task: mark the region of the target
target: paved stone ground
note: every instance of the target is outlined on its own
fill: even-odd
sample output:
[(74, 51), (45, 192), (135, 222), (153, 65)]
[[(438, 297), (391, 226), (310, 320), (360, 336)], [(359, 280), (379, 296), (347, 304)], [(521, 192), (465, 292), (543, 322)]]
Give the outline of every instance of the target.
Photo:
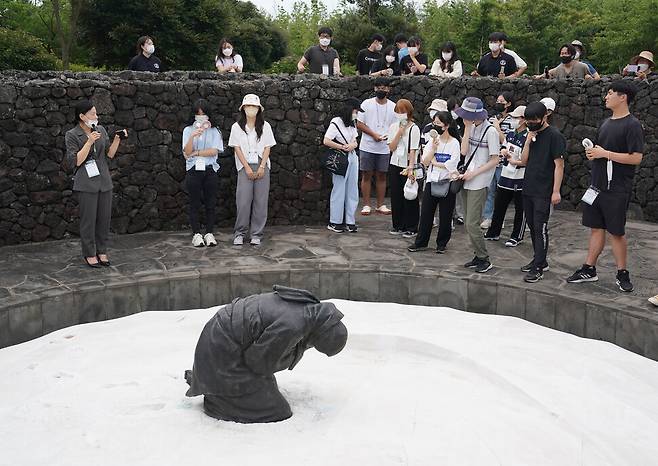
[[(473, 256), (463, 225), (457, 227), (444, 255), (436, 255), (433, 249), (410, 254), (406, 248), (410, 240), (389, 235), (390, 217), (373, 215), (369, 217), (358, 216), (359, 231), (355, 234), (329, 232), (324, 226), (268, 227), (262, 246), (233, 247), (231, 231), (222, 230), (216, 235), (219, 245), (214, 248), (195, 248), (191, 246), (191, 235), (186, 232), (156, 232), (112, 237), (110, 255), (112, 268), (90, 269), (82, 262), (78, 239), (0, 248), (0, 308), (31, 294), (56, 289), (71, 289), (100, 282), (113, 282), (138, 276), (199, 270), (226, 270), (249, 267), (303, 266), (316, 265), (392, 271), (438, 270), (460, 276), (477, 274), (461, 266)], [(487, 242), (494, 267), (487, 275), (500, 283), (519, 284), (529, 289), (572, 296), (590, 296), (595, 300), (643, 309), (652, 312), (656, 310), (645, 300), (658, 292), (658, 225), (640, 222), (628, 222), (629, 268), (636, 291), (629, 294), (622, 294), (616, 286), (614, 258), (607, 247), (598, 264), (599, 282), (590, 284), (567, 284), (564, 279), (585, 260), (588, 231), (580, 225), (580, 213), (556, 211), (550, 221), (551, 243), (549, 253), (550, 270), (538, 284), (523, 284), (519, 267), (527, 263), (532, 256), (530, 240), (526, 231), (526, 240), (516, 248), (505, 248), (504, 239), (510, 234), (511, 216), (507, 220), (500, 242)], [(436, 229), (429, 243), (434, 245)]]

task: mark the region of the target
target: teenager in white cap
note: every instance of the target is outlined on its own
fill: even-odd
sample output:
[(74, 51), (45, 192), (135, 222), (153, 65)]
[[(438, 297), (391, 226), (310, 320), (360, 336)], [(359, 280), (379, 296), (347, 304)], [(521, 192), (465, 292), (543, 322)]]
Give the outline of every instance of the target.
[(234, 231), (234, 245), (239, 246), (243, 244), (245, 238), (249, 233), (251, 245), (260, 245), (267, 219), (270, 182), (270, 150), (276, 143), (270, 124), (263, 119), (264, 108), (261, 104), (258, 96), (254, 94), (246, 94), (243, 99), (240, 109), (240, 116), (238, 121), (232, 125), (228, 146), (235, 148), (235, 162), (238, 173), (236, 196), (237, 215)]

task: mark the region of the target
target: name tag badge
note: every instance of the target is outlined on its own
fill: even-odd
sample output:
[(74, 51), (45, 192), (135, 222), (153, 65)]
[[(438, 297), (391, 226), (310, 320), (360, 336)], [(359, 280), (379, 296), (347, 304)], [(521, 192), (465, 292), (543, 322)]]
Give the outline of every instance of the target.
[(589, 205), (593, 205), (600, 192), (600, 190), (595, 187), (591, 186), (586, 190), (581, 200)]
[(195, 170), (198, 171), (205, 171), (206, 169), (205, 161), (204, 158), (198, 157), (197, 157), (195, 161)]
[(329, 66), (325, 64), (323, 64), (322, 67), (322, 74), (328, 76), (329, 74)]
[(85, 168), (87, 172), (89, 178), (92, 178), (100, 175), (100, 173), (97, 164), (95, 160), (90, 160), (85, 163)]

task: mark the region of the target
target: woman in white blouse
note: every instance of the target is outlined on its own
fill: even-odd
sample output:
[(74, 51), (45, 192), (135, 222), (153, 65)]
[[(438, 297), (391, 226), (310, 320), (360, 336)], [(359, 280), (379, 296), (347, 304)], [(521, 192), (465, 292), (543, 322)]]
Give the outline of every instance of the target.
[(243, 69), (243, 61), (241, 55), (235, 53), (233, 46), (226, 38), (222, 38), (219, 45), (217, 54), (215, 58), (215, 64), (219, 73), (227, 72), (236, 73), (241, 73)]
[[(460, 158), (460, 143), (458, 139), (458, 131), (449, 111), (440, 111), (435, 114), (432, 122), (433, 126), (429, 133), (429, 140), (425, 147), (422, 160), (423, 164), (428, 167), (427, 178), (422, 200), (419, 227), (415, 242), (408, 247), (409, 252), (416, 252), (427, 248), (431, 234), (433, 220), (437, 206), (439, 207), (439, 213), (438, 230), (436, 242), (436, 253), (444, 254), (452, 232), (451, 222), (456, 200), (456, 194), (450, 192), (449, 185), (450, 181), (457, 179), (459, 174), (457, 168)], [(434, 195), (432, 186), (435, 182), (444, 189), (436, 189)], [(437, 196), (445, 192), (444, 196)]]
[(441, 48), (441, 58), (435, 60), (430, 71), (430, 75), (446, 78), (454, 78), (461, 77), (463, 73), (463, 69), (461, 61), (458, 58), (456, 48), (454, 43), (449, 41), (443, 44)]
[(260, 245), (267, 219), (270, 182), (270, 148), (276, 144), (270, 124), (263, 119), (264, 108), (260, 103), (259, 97), (254, 94), (246, 94), (243, 99), (240, 109), (240, 116), (238, 121), (232, 125), (228, 145), (234, 148), (235, 154), (235, 162), (238, 173), (236, 196), (237, 215), (234, 230), (234, 245), (241, 246), (245, 238), (249, 233), (251, 245)]

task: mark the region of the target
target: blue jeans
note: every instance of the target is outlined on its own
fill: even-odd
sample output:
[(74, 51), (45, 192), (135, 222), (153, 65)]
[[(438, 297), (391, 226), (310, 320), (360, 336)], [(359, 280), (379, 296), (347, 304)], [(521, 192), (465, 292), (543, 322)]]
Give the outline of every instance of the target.
[(332, 174), (333, 186), (330, 198), (330, 223), (337, 224), (343, 224), (343, 217), (346, 224), (356, 224), (355, 215), (359, 200), (358, 181), (359, 164), (356, 152), (353, 151), (348, 154), (348, 167), (345, 176)]
[(494, 176), (489, 187), (486, 201), (483, 213), (483, 219), (492, 219), (494, 210), (494, 206), (495, 194), (498, 182), (501, 176), (502, 166), (498, 165), (495, 170)]

